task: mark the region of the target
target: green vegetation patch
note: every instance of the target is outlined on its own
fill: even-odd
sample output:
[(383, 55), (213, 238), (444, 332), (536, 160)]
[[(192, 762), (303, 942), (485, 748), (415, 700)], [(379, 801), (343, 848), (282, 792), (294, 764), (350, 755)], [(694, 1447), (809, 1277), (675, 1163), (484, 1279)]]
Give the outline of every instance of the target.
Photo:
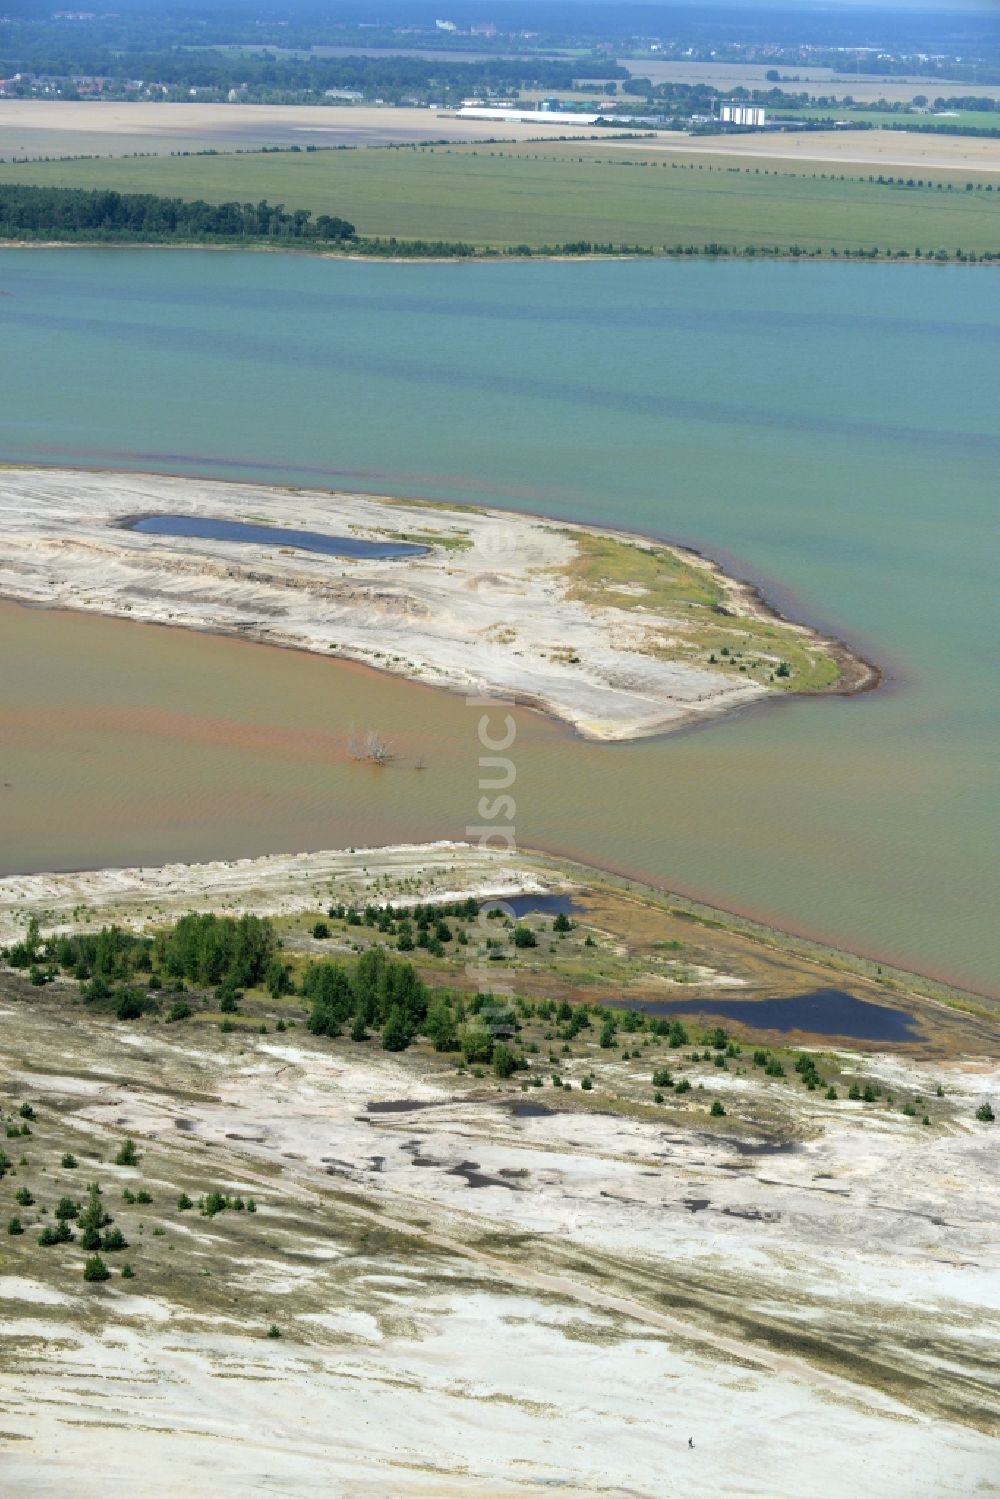
[(673, 610), (684, 605), (715, 608), (724, 600), (721, 586), (707, 569), (685, 561), (676, 553), (666, 549), (641, 547), (615, 538), (564, 531), (576, 543), (577, 555), (564, 571), (570, 580), (569, 597), (600, 607), (637, 608)]
[(894, 175), (879, 181), (875, 174), (778, 164), (768, 158), (699, 160), (662, 150), (581, 143), (522, 144), (254, 153), (12, 163), (0, 167), (3, 182), (151, 194), (212, 204), (284, 204), (311, 212), (315, 226), (323, 215), (355, 225), (359, 235), (513, 250), (580, 244), (633, 246), (650, 251), (719, 250), (843, 255), (849, 253), (1000, 253), (1000, 195), (980, 172), (942, 177)]
[(834, 657), (804, 633), (780, 621), (733, 614), (726, 603), (725, 587), (712, 572), (665, 548), (645, 548), (609, 537), (563, 532), (577, 543), (577, 556), (563, 570), (570, 580), (569, 596), (593, 606), (655, 611), (669, 615), (669, 626), (658, 633), (652, 629), (646, 649), (650, 655), (702, 665), (779, 689), (806, 692), (829, 690), (839, 679), (840, 669)]
[(472, 545), (472, 538), (466, 533), (445, 533), (417, 530), (415, 531), (387, 531), (383, 533), (390, 539), (429, 547), (435, 547), (450, 551), (467, 551)]

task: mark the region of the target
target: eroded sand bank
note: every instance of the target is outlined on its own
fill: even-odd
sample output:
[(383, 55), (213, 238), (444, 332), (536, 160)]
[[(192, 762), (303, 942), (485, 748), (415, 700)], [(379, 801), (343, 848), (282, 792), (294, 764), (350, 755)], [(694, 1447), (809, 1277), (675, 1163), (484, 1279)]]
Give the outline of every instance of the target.
[(50, 932), (109, 922), (137, 929), (150, 922), (175, 920), (194, 907), (211, 909), (220, 914), (250, 911), (269, 916), (289, 915), (324, 906), (334, 891), (341, 902), (385, 898), (388, 889), (397, 904), (406, 904), (408, 897), (400, 892), (400, 882), (410, 883), (412, 901), (430, 897), (439, 903), (472, 895), (497, 898), (566, 887), (567, 881), (545, 857), (447, 841), (433, 843), (299, 853), (211, 863), (14, 876), (0, 879), (0, 945), (18, 940), (30, 915), (36, 915)]
[[(154, 476), (10, 468), (0, 473), (0, 593), (14, 599), (204, 630), (339, 656), (425, 683), (541, 707), (595, 740), (621, 740), (664, 732), (790, 689), (850, 691), (873, 685), (877, 674), (843, 646), (774, 616), (753, 590), (693, 553), (605, 530), (498, 511), (422, 505), (382, 498)], [(148, 513), (223, 519), (372, 540), (407, 539), (428, 548), (424, 555), (374, 561), (317, 555), (285, 545), (277, 533), (273, 544), (145, 534), (124, 528), (131, 517)], [(789, 677), (781, 676), (785, 657), (794, 663)]]

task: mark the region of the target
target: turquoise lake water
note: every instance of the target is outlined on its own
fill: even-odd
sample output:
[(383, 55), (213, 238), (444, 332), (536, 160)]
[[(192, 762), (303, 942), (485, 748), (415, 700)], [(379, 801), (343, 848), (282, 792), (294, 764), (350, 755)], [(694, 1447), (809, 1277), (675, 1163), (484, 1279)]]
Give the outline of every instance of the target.
[[(518, 838), (632, 871), (715, 902), (979, 988), (996, 990), (992, 935), (997, 907), (997, 493), (1000, 480), (1000, 280), (988, 268), (648, 262), (482, 265), (380, 265), (241, 253), (37, 250), (0, 255), (0, 307), (5, 373), (0, 422), (0, 460), (170, 471), (495, 504), (642, 530), (691, 544), (759, 583), (773, 603), (847, 638), (887, 672), (885, 688), (851, 700), (789, 701), (661, 741), (608, 748), (552, 734), (525, 761)], [(401, 833), (453, 832), (467, 817), (444, 777), (427, 781), (420, 809)], [(282, 838), (270, 826), (260, 849), (331, 841), (292, 821)]]

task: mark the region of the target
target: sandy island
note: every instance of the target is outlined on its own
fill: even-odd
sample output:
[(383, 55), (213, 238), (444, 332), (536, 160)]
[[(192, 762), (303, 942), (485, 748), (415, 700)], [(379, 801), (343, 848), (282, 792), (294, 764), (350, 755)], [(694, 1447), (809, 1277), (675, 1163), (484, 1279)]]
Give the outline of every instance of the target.
[[(348, 659), (431, 685), (537, 707), (569, 723), (586, 738), (620, 741), (660, 733), (789, 691), (852, 692), (875, 685), (878, 673), (841, 644), (776, 616), (753, 589), (696, 554), (640, 537), (501, 511), (354, 495), (142, 475), (14, 468), (0, 472), (0, 525), (6, 542), (0, 564), (0, 595), (21, 601), (228, 634)], [(273, 543), (144, 534), (127, 528), (137, 516), (166, 514), (288, 528), (379, 543), (405, 541), (420, 549), (403, 558), (360, 559), (320, 555), (289, 546), (277, 532)]]

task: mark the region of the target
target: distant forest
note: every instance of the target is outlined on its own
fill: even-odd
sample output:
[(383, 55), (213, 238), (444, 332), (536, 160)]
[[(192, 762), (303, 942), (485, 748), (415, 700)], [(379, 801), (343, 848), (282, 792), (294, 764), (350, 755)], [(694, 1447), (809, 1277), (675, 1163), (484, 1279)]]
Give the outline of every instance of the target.
[(165, 242), (260, 240), (342, 242), (355, 239), (355, 226), (342, 218), (324, 214), (313, 219), (309, 209), (287, 211), (264, 200), (256, 204), (231, 202), (217, 205), (137, 193), (0, 184), (0, 239)]
[[(467, 95), (488, 92), (518, 93), (521, 89), (570, 90), (581, 64), (528, 56), (522, 59), (491, 58), (483, 61), (439, 60), (400, 56), (331, 58), (286, 56), (274, 53), (229, 52), (209, 49), (121, 53), (113, 51), (81, 49), (76, 55), (37, 53), (17, 69), (33, 76), (9, 87), (11, 94), (37, 92), (37, 78), (66, 79), (59, 95), (69, 98), (89, 91), (91, 79), (102, 80), (102, 91), (141, 86), (147, 93), (151, 85), (178, 98), (193, 89), (225, 97), (231, 90), (250, 100), (319, 101), (330, 91), (348, 92), (392, 102), (408, 99), (453, 103)], [(604, 62), (599, 71), (611, 78), (626, 79), (627, 70), (614, 62)], [(0, 67), (12, 68), (13, 59), (3, 59)]]
[(764, 63), (769, 67), (828, 66), (854, 74), (920, 75), (982, 83), (1000, 81), (1000, 34), (990, 13), (821, 6), (789, 7), (604, 3), (576, 4), (547, 0), (495, 0), (486, 18), (477, 0), (447, 6), (448, 28), (436, 23), (437, 11), (410, 0), (392, 0), (376, 9), (368, 0), (343, 0), (334, 10), (323, 0), (118, 0), (112, 9), (51, 9), (35, 0), (6, 0), (0, 23), (0, 77), (5, 95), (191, 98), (191, 90), (282, 102), (316, 101), (332, 90), (350, 90), (395, 103), (407, 98), (450, 104), (463, 94), (533, 89), (564, 91), (578, 78), (621, 80), (628, 75), (616, 57)]

